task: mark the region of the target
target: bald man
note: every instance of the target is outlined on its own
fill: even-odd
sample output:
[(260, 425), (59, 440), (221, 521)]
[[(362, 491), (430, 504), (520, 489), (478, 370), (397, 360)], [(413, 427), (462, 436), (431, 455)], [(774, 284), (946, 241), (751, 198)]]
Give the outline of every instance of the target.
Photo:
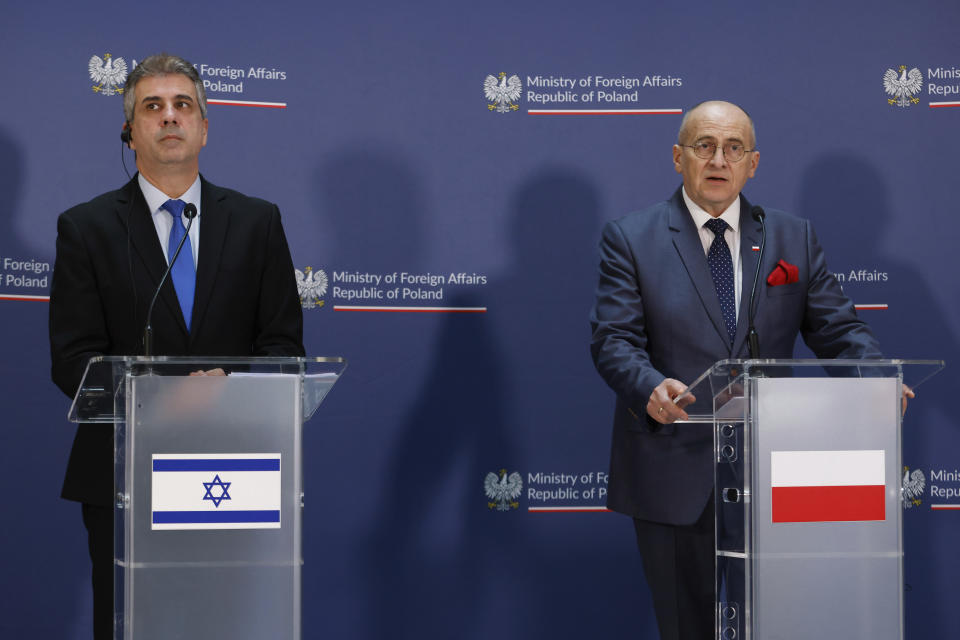
[[(711, 430), (703, 425), (676, 424), (688, 418), (684, 402), (673, 402), (689, 383), (718, 360), (748, 357), (749, 293), (758, 265), (753, 247), (761, 243), (761, 225), (751, 217), (751, 204), (741, 193), (747, 181), (755, 176), (759, 162), (754, 124), (745, 110), (729, 102), (707, 101), (686, 112), (672, 154), (675, 169), (682, 177), (682, 185), (665, 201), (606, 224), (600, 244), (599, 282), (591, 315), (593, 360), (600, 374), (616, 395), (607, 507), (632, 517), (661, 636), (664, 640), (713, 638), (715, 633), (714, 492)], [(798, 334), (819, 358), (880, 358), (879, 344), (827, 268), (823, 253), (809, 222), (778, 211), (766, 209), (766, 246), (760, 270), (755, 319), (762, 358), (791, 358)], [(797, 269), (775, 285), (766, 282), (781, 260)]]

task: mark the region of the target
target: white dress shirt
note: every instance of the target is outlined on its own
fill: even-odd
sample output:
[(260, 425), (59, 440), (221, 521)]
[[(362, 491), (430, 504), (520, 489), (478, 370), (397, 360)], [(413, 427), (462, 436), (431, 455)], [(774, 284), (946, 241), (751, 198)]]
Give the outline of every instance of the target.
[[(168, 199), (181, 200), (188, 204), (193, 204), (197, 209), (197, 215), (193, 221), (189, 234), (192, 252), (192, 257), (195, 268), (198, 263), (199, 251), (199, 240), (201, 212), (201, 185), (199, 175), (188, 189), (182, 195), (172, 198), (165, 194), (149, 182), (142, 174), (138, 174), (138, 181), (148, 207), (151, 213), (165, 259), (169, 265), (168, 244), (173, 218), (162, 206)], [(182, 217), (185, 225), (188, 219)], [(182, 251), (180, 261), (185, 257)]]

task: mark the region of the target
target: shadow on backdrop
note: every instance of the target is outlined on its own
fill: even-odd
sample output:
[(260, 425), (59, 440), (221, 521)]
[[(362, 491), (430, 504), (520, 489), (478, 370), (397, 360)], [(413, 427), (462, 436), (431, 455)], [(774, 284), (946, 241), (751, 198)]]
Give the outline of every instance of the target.
[(593, 543), (592, 532), (607, 514), (534, 515), (527, 512), (526, 494), (519, 497), (519, 507), (505, 512), (490, 507), (482, 485), (488, 472), (520, 472), (527, 490), (527, 473), (535, 465), (562, 470), (585, 463), (577, 447), (596, 412), (605, 428), (597, 434), (602, 465), (606, 467), (608, 407), (586, 407), (579, 389), (585, 375), (594, 375), (589, 358), (587, 314), (592, 298), (596, 264), (594, 238), (600, 207), (596, 189), (573, 170), (548, 167), (522, 183), (511, 200), (512, 257), (507, 267), (474, 293), (454, 295), (450, 306), (489, 306), (487, 314), (451, 314), (441, 319), (427, 372), (388, 461), (389, 484), (384, 486), (378, 508), (378, 527), (370, 539), (367, 576), (381, 576), (370, 584), (371, 638), (465, 637), (637, 637), (636, 607), (621, 612), (606, 610), (633, 590), (643, 599), (641, 574), (624, 571), (624, 556), (635, 557), (628, 520), (622, 523), (625, 554), (619, 549)]
[[(833, 152), (818, 157), (803, 173), (800, 215), (813, 220), (824, 245), (829, 267), (837, 272), (842, 268), (886, 272), (890, 280), (880, 284), (889, 299), (876, 301), (871, 283), (850, 282), (849, 271), (844, 274), (844, 291), (858, 303), (888, 303), (888, 311), (864, 310), (857, 313), (875, 330), (885, 357), (946, 360), (948, 367), (960, 361), (960, 339), (945, 320), (948, 312), (939, 305), (931, 287), (942, 286), (942, 273), (921, 273), (902, 257), (916, 251), (915, 247), (900, 246), (888, 233), (894, 219), (884, 178), (870, 161), (852, 152)], [(957, 631), (943, 628), (953, 604), (948, 594), (957, 563), (944, 563), (938, 551), (951, 543), (943, 531), (942, 514), (931, 513), (929, 491), (920, 505), (911, 506), (904, 515), (904, 530), (907, 636), (950, 637)], [(936, 460), (944, 449), (944, 436), (954, 436), (950, 451), (957, 451), (956, 435), (933, 432), (929, 425), (949, 422), (955, 389), (951, 389), (956, 378), (947, 368), (922, 386), (911, 403), (903, 423), (903, 465), (912, 468), (912, 460)], [(823, 242), (828, 228), (830, 241)]]
[[(0, 352), (0, 377), (3, 381), (4, 431), (0, 438), (0, 486), (20, 488), (7, 495), (7, 509), (18, 516), (6, 520), (9, 526), (0, 527), (0, 547), (16, 551), (8, 557), (0, 585), (0, 637), (44, 637), (88, 638), (92, 624), (92, 593), (89, 583), (90, 568), (79, 505), (58, 498), (74, 428), (64, 419), (68, 403), (50, 381), (48, 353), (24, 353), (25, 345), (44, 345), (47, 341), (46, 302), (1, 301), (0, 328), (7, 337)], [(22, 208), (25, 154), (13, 136), (0, 126), (0, 257), (17, 259), (37, 254), (15, 225)], [(38, 388), (57, 398), (53, 404), (42, 401)], [(23, 293), (47, 295), (43, 291), (30, 289)], [(3, 293), (18, 293), (4, 283)], [(46, 468), (52, 473), (37, 473)]]

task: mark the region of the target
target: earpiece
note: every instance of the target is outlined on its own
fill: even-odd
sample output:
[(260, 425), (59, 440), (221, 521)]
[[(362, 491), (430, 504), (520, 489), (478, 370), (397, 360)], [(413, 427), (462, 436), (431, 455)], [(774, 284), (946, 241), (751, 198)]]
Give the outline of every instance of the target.
[[(132, 129), (128, 120), (124, 122), (120, 137), (122, 142), (121, 151), (121, 160), (124, 170), (130, 180), (129, 172), (127, 169), (123, 149), (124, 143), (129, 149), (132, 138)], [(135, 150), (133, 154), (136, 154)]]

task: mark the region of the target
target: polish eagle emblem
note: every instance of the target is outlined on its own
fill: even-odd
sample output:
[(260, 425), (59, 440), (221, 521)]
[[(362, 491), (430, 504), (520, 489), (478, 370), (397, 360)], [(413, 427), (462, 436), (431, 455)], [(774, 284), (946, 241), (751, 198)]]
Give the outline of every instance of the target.
[(892, 98), (888, 98), (888, 104), (903, 107), (907, 107), (919, 103), (919, 99), (913, 96), (922, 89), (923, 77), (919, 69), (913, 68), (908, 72), (905, 65), (899, 65), (899, 73), (893, 69), (889, 69), (885, 72), (883, 80), (885, 90)]
[(110, 96), (123, 93), (123, 88), (127, 75), (127, 65), (123, 57), (115, 57), (106, 52), (103, 59), (96, 55), (91, 56), (88, 65), (90, 77), (96, 84), (91, 88), (95, 93), (99, 93), (105, 96)]
[(523, 483), (521, 476), (517, 471), (507, 475), (507, 469), (501, 469), (499, 475), (491, 472), (486, 475), (484, 485), (486, 495), (491, 501), (487, 503), (488, 508), (500, 511), (507, 511), (518, 508), (520, 503), (515, 500), (521, 495)]
[(328, 277), (322, 269), (315, 270), (308, 266), (303, 271), (295, 269), (297, 287), (301, 303), (303, 309), (310, 309), (323, 306), (324, 302), (321, 298), (326, 294), (328, 286)]
[(910, 471), (909, 467), (904, 466), (904, 472), (902, 482), (902, 495), (904, 508), (909, 508), (921, 505), (921, 498), (926, 484), (925, 477), (922, 471), (918, 469)]
[(486, 98), (489, 102), (488, 109), (500, 113), (506, 113), (510, 111), (517, 111), (520, 107), (516, 103), (520, 98), (522, 91), (522, 85), (519, 77), (515, 74), (508, 77), (505, 72), (500, 72), (497, 77), (488, 74), (484, 82), (484, 90)]

